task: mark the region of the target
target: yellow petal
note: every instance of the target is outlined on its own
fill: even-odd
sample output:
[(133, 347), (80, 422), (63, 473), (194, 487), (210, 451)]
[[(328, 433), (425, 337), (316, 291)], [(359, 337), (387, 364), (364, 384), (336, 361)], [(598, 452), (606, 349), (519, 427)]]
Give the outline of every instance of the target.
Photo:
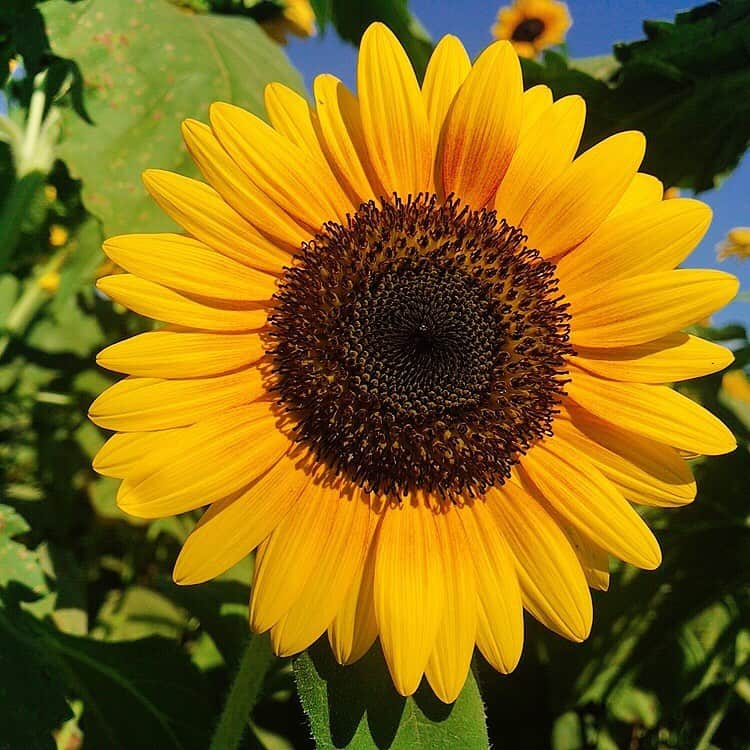
[(553, 433), (583, 452), (604, 476), (612, 482), (629, 501), (659, 507), (678, 507), (692, 502), (696, 493), (696, 484), (689, 467), (674, 448), (662, 444), (602, 422), (581, 408), (572, 408), (569, 404), (566, 419), (560, 418), (554, 422)]
[(361, 492), (355, 491), (349, 495), (344, 495), (337, 491), (337, 505), (331, 533), (322, 549), (322, 554), (315, 564), (315, 573), (308, 581), (298, 598), (287, 613), (272, 627), (271, 637), (274, 650), (278, 655), (287, 656), (298, 653), (306, 648), (324, 633), (335, 617), (365, 559), (369, 521), (369, 501)]
[(553, 438), (537, 443), (522, 459), (523, 471), (539, 489), (541, 494), (554, 510), (573, 527), (611, 554), (638, 567), (651, 570), (661, 563), (661, 554), (658, 543), (649, 528), (611, 482), (607, 480), (585, 454), (556, 434)]
[(276, 418), (266, 402), (257, 402), (238, 408), (186, 428), (182, 431), (180, 445), (166, 448), (159, 468), (140, 480), (132, 482), (118, 495), (118, 504), (124, 511), (141, 518), (155, 518), (177, 514), (209, 504), (237, 492), (271, 467), (289, 449), (289, 437), (276, 428)]
[(143, 278), (181, 291), (211, 299), (245, 302), (269, 300), (277, 290), (275, 277), (234, 261), (212, 250), (201, 242), (182, 235), (166, 233), (122, 235), (110, 238), (104, 242), (103, 248), (108, 257), (124, 269)]
[(507, 41), (494, 42), (481, 54), (455, 97), (444, 126), (437, 157), (436, 178), (445, 195), (453, 194), (475, 210), (490, 204), (509, 166), (518, 141), (522, 108), (522, 84), (520, 66), (516, 53)]
[(683, 333), (674, 333), (655, 340), (633, 346), (605, 348), (592, 348), (576, 347), (575, 363), (587, 371), (608, 379), (646, 383), (670, 383), (706, 375), (723, 369), (733, 362), (734, 356), (730, 350), (720, 345)]
[(623, 279), (602, 285), (592, 292), (588, 290), (567, 296), (571, 318), (571, 341), (575, 346), (590, 347), (628, 346), (654, 340), (699, 321), (723, 306), (735, 296), (739, 285), (735, 276), (714, 270), (691, 270), (661, 272)]
[(114, 301), (141, 315), (164, 322), (192, 328), (219, 331), (236, 331), (259, 330), (266, 325), (267, 310), (261, 308), (251, 309), (236, 309), (205, 305), (185, 295), (163, 286), (129, 274), (118, 274), (101, 278), (96, 283), (97, 288)]
[(712, 414), (688, 398), (665, 386), (606, 381), (571, 367), (571, 382), (566, 386), (569, 397), (579, 405), (604, 421), (673, 447), (697, 454), (717, 455), (730, 452), (736, 448), (736, 441), (730, 430)]
[(256, 334), (235, 334), (190, 332), (159, 330), (141, 334), (109, 346), (99, 353), (96, 360), (99, 365), (107, 369), (126, 374), (160, 378), (165, 377), (182, 378), (199, 377), (227, 373), (258, 361), (265, 354), (260, 336)]
[(589, 288), (631, 276), (671, 270), (685, 259), (703, 237), (711, 221), (711, 210), (705, 203), (689, 199), (674, 199), (656, 203), (607, 219), (588, 239), (559, 261), (558, 272), (562, 290), (567, 294), (574, 294)]
[(425, 674), (436, 696), (445, 703), (451, 703), (456, 700), (464, 685), (469, 670), (477, 632), (477, 611), (478, 605), (475, 569), (471, 550), (456, 508), (449, 508), (436, 519), (445, 569), (450, 572), (445, 581), (445, 605), (435, 644), (426, 668)]
[(416, 691), (435, 643), (445, 604), (445, 575), (434, 511), (423, 502), (404, 499), (400, 505), (386, 508), (377, 540), (374, 596), (376, 617), (383, 651), (396, 689), (402, 695), (410, 695)]
[(601, 591), (608, 591), (610, 579), (609, 568), (609, 557), (605, 551), (593, 543), (586, 537), (578, 532), (573, 526), (567, 526), (564, 530), (580, 562), (589, 585), (593, 589)]
[(471, 69), (471, 62), (461, 41), (453, 35), (446, 35), (439, 41), (428, 63), (422, 88), (431, 129), (433, 149), (437, 149), (440, 139), (440, 135), (445, 121), (456, 94), (465, 80)]
[(569, 542), (560, 528), (532, 496), (512, 482), (506, 482), (502, 488), (487, 493), (488, 506), (509, 546), (515, 560), (525, 608), (546, 627), (573, 641), (582, 641), (589, 635), (593, 614), (590, 592), (579, 562)]
[(536, 85), (523, 92), (522, 101), (522, 114), (519, 140), (525, 138), (531, 127), (535, 125), (539, 118), (553, 103), (552, 91), (545, 85)]
[(364, 131), (371, 160), (389, 197), (395, 193), (403, 198), (429, 190), (432, 164), (432, 145), (426, 108), (409, 59), (393, 33), (381, 23), (374, 23), (368, 27), (362, 38), (357, 67), (357, 83)]
[(182, 134), (188, 150), (206, 179), (230, 206), (261, 232), (289, 249), (297, 249), (304, 242), (310, 239), (310, 232), (295, 220), (256, 185), (234, 162), (208, 126), (194, 120), (186, 120), (182, 126)]
[(193, 378), (184, 380), (132, 377), (125, 378), (104, 391), (93, 403), (89, 409), (89, 418), (96, 424), (106, 429), (129, 432), (159, 430), (190, 425), (213, 414), (255, 400), (266, 392), (260, 370), (255, 366), (228, 375), (211, 378)]
[(358, 100), (338, 79), (331, 75), (325, 74), (316, 77), (313, 88), (317, 112), (320, 138), (330, 164), (340, 183), (346, 187), (356, 206), (369, 200), (383, 195), (384, 191), (369, 157)]
[(297, 467), (289, 456), (285, 456), (238, 494), (215, 502), (204, 514), (185, 542), (175, 565), (173, 576), (176, 583), (183, 585), (202, 583), (223, 573), (245, 557), (270, 535), (292, 509), (309, 482), (309, 475)]
[(312, 480), (296, 504), (293, 513), (287, 514), (261, 548), (263, 554), (256, 558), (256, 562), (250, 607), (250, 623), (255, 632), (265, 632), (279, 621), (299, 598), (311, 577), (316, 574), (317, 567), (332, 533), (337, 534), (334, 525), (342, 499), (335, 489), (319, 480)]
[(94, 457), (92, 463), (93, 469), (101, 475), (120, 479), (133, 476), (142, 477), (158, 466), (163, 447), (181, 439), (184, 430), (169, 429), (157, 432), (117, 433), (107, 440)]
[(494, 668), (503, 673), (509, 673), (516, 667), (522, 652), (524, 635), (522, 599), (514, 562), (507, 544), (485, 502), (477, 500), (459, 512), (474, 561), (477, 584), (478, 602), (477, 645), (486, 659)]
[(196, 239), (218, 252), (238, 262), (269, 273), (278, 274), (290, 261), (289, 253), (265, 239), (254, 227), (224, 201), (222, 197), (210, 186), (183, 176), (161, 170), (150, 169), (143, 173), (143, 180), (146, 188), (162, 209)]
[(494, 204), (500, 218), (504, 218), (511, 225), (518, 226), (526, 212), (543, 191), (571, 162), (578, 148), (585, 119), (585, 102), (580, 96), (567, 96), (555, 103), (542, 115), (519, 143), (507, 172), (497, 192)]
[(345, 222), (347, 214), (352, 212), (353, 207), (328, 167), (317, 161), (250, 112), (227, 103), (213, 103), (210, 109), (211, 126), (222, 145), (246, 175), (277, 204), (283, 207), (292, 217), (316, 234), (327, 221)]
[(308, 156), (326, 164), (326, 160), (319, 143), (316, 131), (317, 117), (310, 107), (306, 99), (295, 91), (275, 81), (266, 87), (264, 96), (266, 108), (270, 122), (274, 129), (283, 135), (296, 146), (306, 152)]
[(367, 552), (357, 573), (328, 630), (329, 641), (335, 658), (341, 664), (351, 664), (363, 656), (371, 647), (377, 636), (377, 625), (374, 609), (374, 579), (376, 546), (374, 542), (381, 516), (373, 512), (370, 516), (370, 521), (366, 543)]
[(645, 150), (645, 139), (640, 132), (630, 131), (611, 136), (589, 149), (573, 161), (542, 193), (521, 220), (521, 227), (528, 236), (528, 246), (537, 248), (547, 258), (559, 255), (573, 248), (594, 232), (604, 220), (626, 189), (642, 160)]
[(664, 192), (662, 183), (654, 176), (639, 172), (635, 175), (622, 196), (610, 213), (608, 219), (623, 213), (632, 212), (662, 200)]

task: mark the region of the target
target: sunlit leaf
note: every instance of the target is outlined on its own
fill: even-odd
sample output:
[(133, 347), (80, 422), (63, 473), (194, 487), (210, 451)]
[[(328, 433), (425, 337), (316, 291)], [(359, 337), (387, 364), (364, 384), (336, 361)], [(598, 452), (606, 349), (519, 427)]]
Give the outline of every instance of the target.
[(12, 538), (30, 531), (29, 527), (24, 518), (12, 508), (6, 505), (0, 505), (0, 586), (6, 585), (11, 581), (20, 583), (32, 590), (37, 594), (41, 594), (46, 590), (46, 586), (43, 573), (36, 553)]
[(543, 63), (524, 61), (525, 84), (547, 83), (558, 96), (579, 92), (587, 100), (588, 114), (583, 146), (588, 146), (617, 131), (635, 129), (645, 132), (649, 143), (643, 170), (657, 176), (668, 186), (679, 186), (701, 191), (715, 186), (720, 176), (735, 167), (750, 142), (750, 47), (750, 0), (733, 0), (729, 2), (711, 3), (678, 15), (674, 23), (645, 22), (646, 40), (615, 47), (615, 57), (619, 65), (613, 72), (608, 65), (581, 70), (585, 65), (569, 64), (557, 53), (547, 53)]
[[(174, 641), (158, 637), (115, 643), (110, 643), (64, 634), (30, 616), (2, 594), (5, 606), (0, 605), (0, 641), (10, 646), (0, 650), (0, 659), (10, 650), (14, 681), (6, 687), (6, 672), (0, 682), (0, 691), (17, 689), (29, 693), (46, 691), (57, 696), (56, 724), (68, 717), (59, 709), (62, 690), (65, 696), (82, 700), (84, 707), (80, 724), (90, 747), (112, 750), (153, 747), (162, 750), (205, 750), (211, 725), (211, 710), (202, 676)], [(37, 701), (20, 701), (14, 693), (12, 698), (0, 701), (3, 712), (9, 709), (17, 714), (12, 725), (30, 733), (43, 707)], [(3, 740), (6, 735), (6, 717), (2, 715)], [(27, 748), (23, 743), (9, 747)]]
[(378, 646), (373, 647), (367, 655), (353, 666), (341, 667), (334, 660), (327, 642), (323, 639), (295, 660), (295, 675), (302, 704), (308, 716), (318, 750), (347, 747), (359, 750), (374, 748), (390, 748), (394, 750), (455, 750), (458, 746), (464, 750), (478, 750), (489, 747), (483, 705), (475, 679), (470, 672), (465, 686), (457, 701), (451, 706), (441, 703), (424, 683), (414, 697), (402, 698), (395, 690)]
[(89, 210), (101, 219), (106, 235), (136, 231), (161, 230), (174, 227), (146, 194), (139, 177), (146, 167), (157, 167), (197, 175), (180, 139), (180, 122), (189, 116), (205, 120), (211, 101), (230, 101), (263, 115), (263, 89), (268, 82), (279, 81), (300, 89), (301, 81), (278, 46), (250, 19), (211, 14), (195, 14), (163, 0), (146, 0), (136, 3), (108, 0), (70, 5), (63, 0), (49, 0), (42, 7), (55, 52), (76, 59), (85, 75), (86, 102), (93, 126), (69, 111), (64, 121), (64, 139), (59, 151), (76, 177), (83, 178), (83, 198)]

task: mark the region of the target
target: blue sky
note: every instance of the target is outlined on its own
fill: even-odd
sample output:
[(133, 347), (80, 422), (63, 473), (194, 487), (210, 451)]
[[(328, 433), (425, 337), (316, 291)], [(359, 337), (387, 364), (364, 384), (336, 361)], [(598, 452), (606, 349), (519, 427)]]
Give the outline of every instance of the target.
[[(567, 39), (571, 56), (580, 57), (607, 54), (616, 41), (630, 41), (642, 38), (642, 20), (647, 19), (671, 20), (676, 13), (698, 3), (682, 3), (665, 0), (569, 0), (568, 5), (574, 22)], [(715, 246), (733, 226), (750, 226), (750, 160), (747, 155), (739, 168), (717, 189), (700, 195), (714, 209), (714, 221), (704, 240), (684, 265), (691, 267), (717, 267), (735, 274), (740, 278), (742, 289), (747, 292), (750, 288), (750, 262), (726, 261), (718, 265), (715, 256)], [(458, 35), (473, 56), (491, 41), (489, 30), (501, 0), (411, 0), (411, 8), (436, 40), (447, 32)], [(353, 87), (356, 56), (354, 48), (340, 41), (332, 31), (320, 38), (303, 41), (294, 39), (287, 48), (292, 61), (302, 72), (308, 87), (316, 74), (331, 72)], [(735, 302), (713, 317), (717, 324), (740, 320), (750, 326), (750, 302)]]

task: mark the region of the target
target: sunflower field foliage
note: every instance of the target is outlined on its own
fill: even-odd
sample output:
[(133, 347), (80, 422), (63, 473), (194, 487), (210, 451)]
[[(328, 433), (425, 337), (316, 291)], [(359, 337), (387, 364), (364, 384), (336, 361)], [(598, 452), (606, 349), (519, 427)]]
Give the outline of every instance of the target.
[[(338, 665), (325, 637), (294, 657), (275, 657), (269, 635), (250, 635), (247, 594), (255, 559), (250, 555), (208, 583), (178, 587), (171, 578), (174, 564), (200, 512), (153, 520), (126, 514), (116, 504), (118, 480), (95, 473), (91, 462), (110, 434), (91, 423), (86, 413), (95, 398), (118, 379), (95, 363), (98, 352), (117, 341), (152, 329), (153, 323), (115, 303), (95, 287), (97, 280), (120, 269), (101, 252), (104, 239), (130, 232), (176, 232), (176, 226), (142, 187), (141, 174), (150, 166), (198, 178), (180, 135), (181, 122), (192, 117), (206, 119), (212, 101), (230, 102), (266, 119), (264, 89), (275, 81), (308, 96), (282, 45), (287, 35), (336, 34), (356, 47), (373, 21), (392, 29), (422, 80), (434, 46), (428, 17), (416, 19), (407, 0), (311, 0), (310, 4), (284, 0), (0, 0), (0, 312), (0, 750), (205, 750), (323, 748), (625, 750), (746, 750), (750, 745), (750, 343), (745, 326), (702, 321), (688, 332), (731, 349), (735, 360), (723, 370), (675, 386), (724, 421), (736, 438), (738, 449), (718, 457), (690, 457), (698, 488), (697, 501), (678, 512), (649, 506), (642, 514), (661, 541), (664, 562), (653, 572), (613, 562), (608, 593), (593, 593), (596, 613), (590, 638), (578, 645), (562, 640), (527, 616), (524, 656), (512, 675), (498, 675), (478, 653), (456, 702), (441, 702), (425, 682), (408, 698), (397, 693), (378, 643), (351, 667)], [(644, 21), (644, 39), (620, 43), (605, 57), (575, 59), (563, 45), (522, 60), (524, 87), (546, 84), (556, 98), (577, 93), (588, 105), (582, 150), (621, 130), (640, 130), (649, 141), (642, 170), (692, 195), (716, 187), (739, 163), (750, 144), (750, 0), (718, 0), (679, 14), (672, 22)]]

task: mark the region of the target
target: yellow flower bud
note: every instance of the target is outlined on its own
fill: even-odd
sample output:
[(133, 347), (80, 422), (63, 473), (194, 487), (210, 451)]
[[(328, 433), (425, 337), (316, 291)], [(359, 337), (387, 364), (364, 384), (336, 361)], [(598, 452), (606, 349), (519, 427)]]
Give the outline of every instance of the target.
[(67, 243), (69, 235), (67, 229), (60, 225), (54, 224), (50, 226), (49, 235), (49, 244), (53, 247), (62, 247)]
[(60, 274), (56, 271), (52, 271), (42, 275), (37, 281), (38, 286), (44, 291), (51, 295), (55, 293), (58, 289), (60, 284)]

